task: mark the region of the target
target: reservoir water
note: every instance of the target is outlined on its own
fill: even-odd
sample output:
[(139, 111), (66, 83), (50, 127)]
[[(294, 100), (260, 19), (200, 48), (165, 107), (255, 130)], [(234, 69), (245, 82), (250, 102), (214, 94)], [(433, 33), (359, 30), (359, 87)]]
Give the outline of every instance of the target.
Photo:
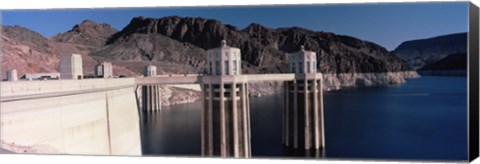
[[(427, 76), (422, 78), (410, 79), (404, 84), (396, 86), (381, 87), (349, 88), (333, 91), (324, 92), (326, 149), (324, 153), (325, 158), (380, 159), (425, 160), (467, 160), (467, 77), (459, 77)], [(200, 116), (202, 108), (201, 102), (164, 107), (160, 112), (152, 113), (143, 113), (142, 120), (142, 144), (143, 154), (147, 156), (200, 156), (200, 149), (201, 145)], [(256, 158), (269, 157), (284, 157), (282, 142), (282, 123), (283, 95), (279, 94), (251, 99), (251, 138), (252, 156)]]

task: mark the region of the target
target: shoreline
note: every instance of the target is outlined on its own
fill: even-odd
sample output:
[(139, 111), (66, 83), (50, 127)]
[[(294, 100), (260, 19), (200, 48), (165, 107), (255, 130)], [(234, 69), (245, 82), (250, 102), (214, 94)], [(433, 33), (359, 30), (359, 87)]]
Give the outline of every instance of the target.
[[(386, 86), (402, 84), (406, 82), (406, 79), (417, 78), (421, 76), (415, 71), (404, 71), (400, 72), (372, 73), (351, 73), (329, 74), (323, 74), (323, 91), (338, 90), (343, 88), (354, 87)], [(188, 86), (184, 87), (174, 86), (164, 86), (163, 89), (168, 94), (162, 95), (162, 106), (169, 106), (178, 104), (191, 103), (201, 101), (201, 92), (196, 89), (197, 87)], [(249, 83), (249, 92), (252, 97), (258, 97), (275, 94), (283, 91), (283, 82), (273, 81), (266, 82), (255, 82)]]
[(423, 76), (467, 76), (467, 70), (418, 70), (417, 73)]

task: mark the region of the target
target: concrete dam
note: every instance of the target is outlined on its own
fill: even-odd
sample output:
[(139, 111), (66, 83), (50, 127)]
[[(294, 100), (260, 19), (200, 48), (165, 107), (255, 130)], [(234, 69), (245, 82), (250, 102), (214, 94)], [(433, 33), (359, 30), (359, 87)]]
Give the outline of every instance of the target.
[(102, 155), (142, 155), (139, 119), (135, 94), (135, 81), (132, 77), (122, 79), (102, 79), (25, 81), (1, 82), (1, 109), (0, 115), (1, 119), (0, 138), (2, 142), (1, 147), (8, 150), (19, 153), (71, 154)]
[(112, 78), (111, 64), (104, 62), (97, 68), (97, 79), (84, 79), (80, 55), (75, 54), (63, 57), (60, 64), (61, 76), (58, 80), (17, 80), (15, 71), (9, 71), (7, 81), (1, 84), (0, 134), (1, 148), (18, 153), (104, 155), (142, 155), (140, 127), (140, 112), (153, 112), (161, 109), (159, 85), (200, 84), (203, 100), (201, 119), (201, 148), (202, 156), (214, 156), (244, 158), (251, 158), (250, 94), (248, 92), (248, 82), (269, 81), (280, 81), (284, 83), (285, 107), (283, 114), (283, 146), (294, 154), (303, 154), (310, 157), (320, 157), (325, 148), (322, 82), (322, 73), (317, 74), (315, 52), (305, 50), (303, 46), (298, 52), (287, 54), (289, 65), (289, 73), (277, 74), (253, 74), (243, 75), (241, 69), (240, 49), (228, 46), (224, 40), (219, 48), (207, 50), (207, 74), (193, 74), (158, 76), (154, 65), (146, 66), (145, 77), (127, 78)]

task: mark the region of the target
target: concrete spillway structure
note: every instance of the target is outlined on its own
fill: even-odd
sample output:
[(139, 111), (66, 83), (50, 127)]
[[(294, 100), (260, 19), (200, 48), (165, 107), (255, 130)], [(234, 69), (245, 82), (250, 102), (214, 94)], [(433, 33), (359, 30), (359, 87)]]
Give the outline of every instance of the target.
[[(143, 111), (157, 111), (161, 109), (161, 98), (160, 89), (159, 85), (145, 85), (143, 86), (142, 87), (142, 107)], [(147, 77), (152, 77), (157, 75), (157, 67), (152, 65), (150, 65), (145, 68), (145, 73), (143, 74)]]
[(285, 100), (285, 106), (283, 124), (283, 142), (289, 154), (294, 155), (300, 154), (308, 156), (319, 156), (325, 146), (324, 131), (323, 97), (322, 90), (322, 75), (316, 73), (316, 53), (311, 51), (305, 51), (303, 45), (300, 51), (288, 54), (289, 69), (291, 73), (295, 73), (295, 79), (292, 81), (288, 81), (284, 82)]
[(208, 156), (235, 157), (251, 157), (250, 134), (250, 117), (247, 79), (241, 76), (241, 57), (240, 49), (227, 46), (226, 42), (222, 40), (221, 47), (207, 50), (207, 76), (203, 76), (201, 85), (204, 97), (204, 107), (202, 113), (202, 156)]
[(121, 79), (102, 79), (68, 80), (25, 81), (7, 82), (1, 82), (0, 132), (1, 148), (19, 153), (73, 154), (92, 155), (141, 155), (140, 126), (134, 91), (135, 81), (132, 77)]

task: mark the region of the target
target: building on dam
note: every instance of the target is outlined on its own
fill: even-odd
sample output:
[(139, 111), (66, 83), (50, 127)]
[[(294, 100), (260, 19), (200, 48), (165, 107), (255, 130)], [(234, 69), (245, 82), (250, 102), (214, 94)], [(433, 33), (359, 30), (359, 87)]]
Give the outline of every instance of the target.
[[(143, 111), (149, 112), (152, 111), (157, 111), (161, 110), (162, 106), (161, 100), (160, 85), (154, 85), (156, 84), (152, 85), (148, 85), (142, 86), (142, 107)], [(144, 74), (145, 77), (152, 77), (157, 75), (157, 67), (153, 65), (147, 65), (149, 66), (145, 67)]]
[(82, 79), (83, 77), (83, 73), (82, 58), (80, 54), (67, 54), (69, 55), (65, 55), (61, 56), (60, 61), (60, 73), (61, 79)]
[(18, 79), (17, 70), (15, 69), (11, 69), (7, 71), (7, 81), (18, 81)]
[(112, 63), (108, 62), (103, 62), (96, 66), (95, 71), (96, 77), (105, 78), (113, 78), (113, 73), (112, 68), (113, 70)]
[(225, 40), (221, 40), (221, 47), (207, 50), (207, 76), (203, 76), (201, 85), (204, 96), (204, 106), (202, 114), (202, 156), (239, 157), (251, 157), (250, 134), (250, 115), (247, 79), (241, 78), (241, 54), (240, 49), (228, 46)]
[(285, 147), (290, 150), (299, 154), (304, 154), (310, 157), (309, 152), (313, 156), (323, 151), (325, 145), (324, 132), (322, 81), (322, 77), (317, 75), (316, 65), (317, 65), (315, 52), (305, 50), (303, 45), (298, 52), (286, 54), (289, 66), (289, 72), (295, 74), (295, 79), (292, 81), (284, 81), (285, 99), (285, 105), (283, 127), (283, 142)]

